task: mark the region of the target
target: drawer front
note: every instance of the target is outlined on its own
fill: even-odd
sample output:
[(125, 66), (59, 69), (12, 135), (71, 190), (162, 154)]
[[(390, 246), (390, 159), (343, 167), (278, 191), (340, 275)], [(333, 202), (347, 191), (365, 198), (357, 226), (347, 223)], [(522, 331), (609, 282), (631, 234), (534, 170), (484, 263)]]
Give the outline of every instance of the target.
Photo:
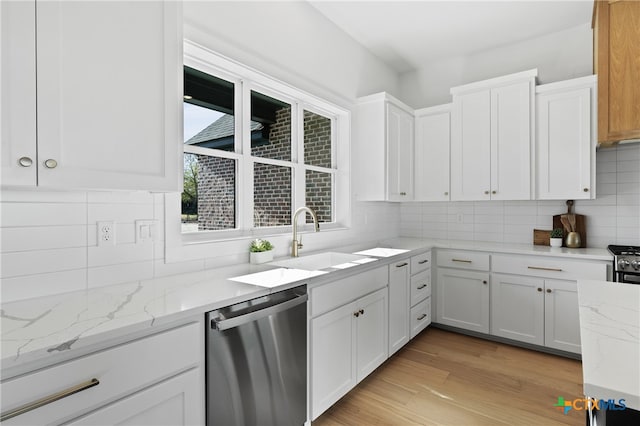
[(429, 269), (411, 277), (411, 306), (415, 305), (431, 295), (431, 270)]
[(316, 287), (311, 288), (310, 295), (311, 315), (314, 317), (335, 308), (351, 302), (367, 294), (387, 286), (388, 282), (389, 271), (388, 266), (383, 266), (372, 270)]
[(488, 253), (464, 251), (441, 250), (437, 252), (437, 265), (440, 267), (447, 267), (452, 268), (485, 271), (489, 271), (489, 262), (490, 256)]
[(132, 393), (144, 387), (201, 364), (204, 359), (204, 334), (200, 323), (192, 323), (187, 325), (105, 350), (24, 376), (2, 382), (2, 413), (69, 389), (96, 378), (99, 384), (7, 420), (2, 425), (25, 425), (58, 423), (70, 419)]
[(413, 338), (431, 323), (431, 300), (432, 299), (428, 298), (415, 306), (411, 310), (411, 338)]
[(549, 278), (567, 280), (590, 279), (595, 280), (607, 280), (607, 263), (602, 262), (584, 261), (562, 258), (557, 258), (537, 256), (497, 255), (493, 255), (492, 264), (492, 270), (495, 272), (511, 274), (534, 276), (545, 278)]
[(431, 265), (431, 252), (427, 252), (422, 254), (411, 257), (411, 274), (415, 274), (427, 270)]

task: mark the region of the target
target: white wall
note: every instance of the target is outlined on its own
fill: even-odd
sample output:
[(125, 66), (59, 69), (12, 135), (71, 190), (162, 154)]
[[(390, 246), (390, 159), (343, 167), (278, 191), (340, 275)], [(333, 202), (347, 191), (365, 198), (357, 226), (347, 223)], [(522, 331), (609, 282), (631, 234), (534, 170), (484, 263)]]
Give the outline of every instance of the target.
[(538, 84), (544, 84), (588, 75), (592, 74), (592, 32), (589, 23), (559, 32), (462, 57), (449, 58), (432, 63), (429, 67), (402, 74), (400, 81), (400, 99), (417, 109), (451, 102), (449, 89), (456, 86), (534, 68), (538, 68)]
[[(555, 201), (508, 201), (403, 203), (401, 209), (401, 235), (413, 237), (531, 244), (533, 240), (533, 229), (552, 230), (552, 215), (566, 213), (565, 200)], [(586, 215), (588, 246), (604, 248), (609, 244), (640, 245), (640, 143), (599, 150), (596, 158), (597, 166), (596, 188), (597, 200), (575, 200), (574, 213)]]
[[(158, 277), (248, 261), (248, 240), (240, 240), (218, 243), (215, 248), (184, 262), (165, 264), (164, 230), (165, 226), (164, 195), (139, 192), (79, 192), (13, 191), (3, 189), (0, 204), (1, 298), (3, 302), (76, 290), (116, 283)], [(398, 79), (394, 72), (304, 2), (185, 2), (184, 7), (186, 37), (226, 56), (322, 98), (348, 108), (356, 97), (384, 90), (397, 91)], [(360, 203), (353, 200), (352, 205), (352, 226), (350, 230), (305, 234), (305, 251), (319, 250), (342, 244), (352, 244), (372, 239), (393, 237), (399, 234), (399, 208), (398, 204)], [(134, 222), (141, 219), (154, 219), (158, 221), (155, 243), (135, 244)], [(97, 220), (114, 220), (116, 224), (116, 247), (97, 247)], [(288, 234), (272, 238), (277, 248), (276, 255), (286, 255), (290, 238)]]

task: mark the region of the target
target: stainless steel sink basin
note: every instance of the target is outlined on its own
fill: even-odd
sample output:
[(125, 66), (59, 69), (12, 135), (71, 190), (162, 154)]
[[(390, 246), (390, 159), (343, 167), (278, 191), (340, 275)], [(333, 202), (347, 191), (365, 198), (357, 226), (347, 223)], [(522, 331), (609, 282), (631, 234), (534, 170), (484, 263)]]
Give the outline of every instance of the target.
[(326, 252), (317, 254), (287, 259), (268, 263), (271, 265), (287, 268), (292, 268), (310, 271), (314, 271), (331, 268), (341, 269), (376, 260), (365, 256), (335, 252)]

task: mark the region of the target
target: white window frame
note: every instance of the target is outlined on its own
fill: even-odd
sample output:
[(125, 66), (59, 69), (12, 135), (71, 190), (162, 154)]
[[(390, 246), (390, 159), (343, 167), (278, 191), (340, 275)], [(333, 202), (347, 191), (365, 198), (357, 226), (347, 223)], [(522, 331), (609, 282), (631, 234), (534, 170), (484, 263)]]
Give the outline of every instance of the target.
[[(307, 169), (332, 174), (332, 223), (322, 223), (322, 230), (340, 230), (349, 228), (351, 208), (349, 161), (350, 149), (350, 110), (335, 105), (220, 55), (191, 41), (184, 40), (184, 65), (234, 83), (234, 97), (243, 101), (234, 103), (236, 144), (233, 152), (218, 151), (197, 147), (189, 147), (189, 152), (200, 152), (210, 156), (234, 159), (236, 163), (236, 229), (183, 233), (181, 229), (181, 193), (165, 194), (164, 212), (165, 220), (165, 259), (166, 263), (211, 257), (210, 250), (217, 248), (220, 243), (238, 240), (249, 240), (256, 237), (277, 236), (290, 234), (293, 226), (253, 227), (253, 166), (255, 162), (284, 166), (292, 168), (292, 212), (304, 205), (306, 196), (305, 173)], [(291, 162), (251, 156), (250, 115), (250, 94), (252, 90), (289, 103), (292, 111), (292, 135)], [(303, 116), (305, 110), (332, 119), (332, 161), (331, 168), (320, 167), (304, 164), (304, 139), (302, 135), (304, 123)], [(297, 229), (302, 232), (314, 230), (312, 225), (303, 223), (301, 218)]]

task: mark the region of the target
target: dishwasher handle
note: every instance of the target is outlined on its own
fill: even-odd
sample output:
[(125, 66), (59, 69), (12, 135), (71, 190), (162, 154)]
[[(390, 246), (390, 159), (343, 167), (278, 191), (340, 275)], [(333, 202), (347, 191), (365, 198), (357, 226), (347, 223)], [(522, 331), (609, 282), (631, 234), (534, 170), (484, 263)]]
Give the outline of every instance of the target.
[(211, 327), (220, 331), (226, 330), (240, 326), (244, 324), (252, 322), (265, 317), (285, 311), (299, 305), (307, 302), (308, 298), (308, 294), (303, 294), (289, 300), (252, 312), (227, 319), (215, 318), (211, 320)]

